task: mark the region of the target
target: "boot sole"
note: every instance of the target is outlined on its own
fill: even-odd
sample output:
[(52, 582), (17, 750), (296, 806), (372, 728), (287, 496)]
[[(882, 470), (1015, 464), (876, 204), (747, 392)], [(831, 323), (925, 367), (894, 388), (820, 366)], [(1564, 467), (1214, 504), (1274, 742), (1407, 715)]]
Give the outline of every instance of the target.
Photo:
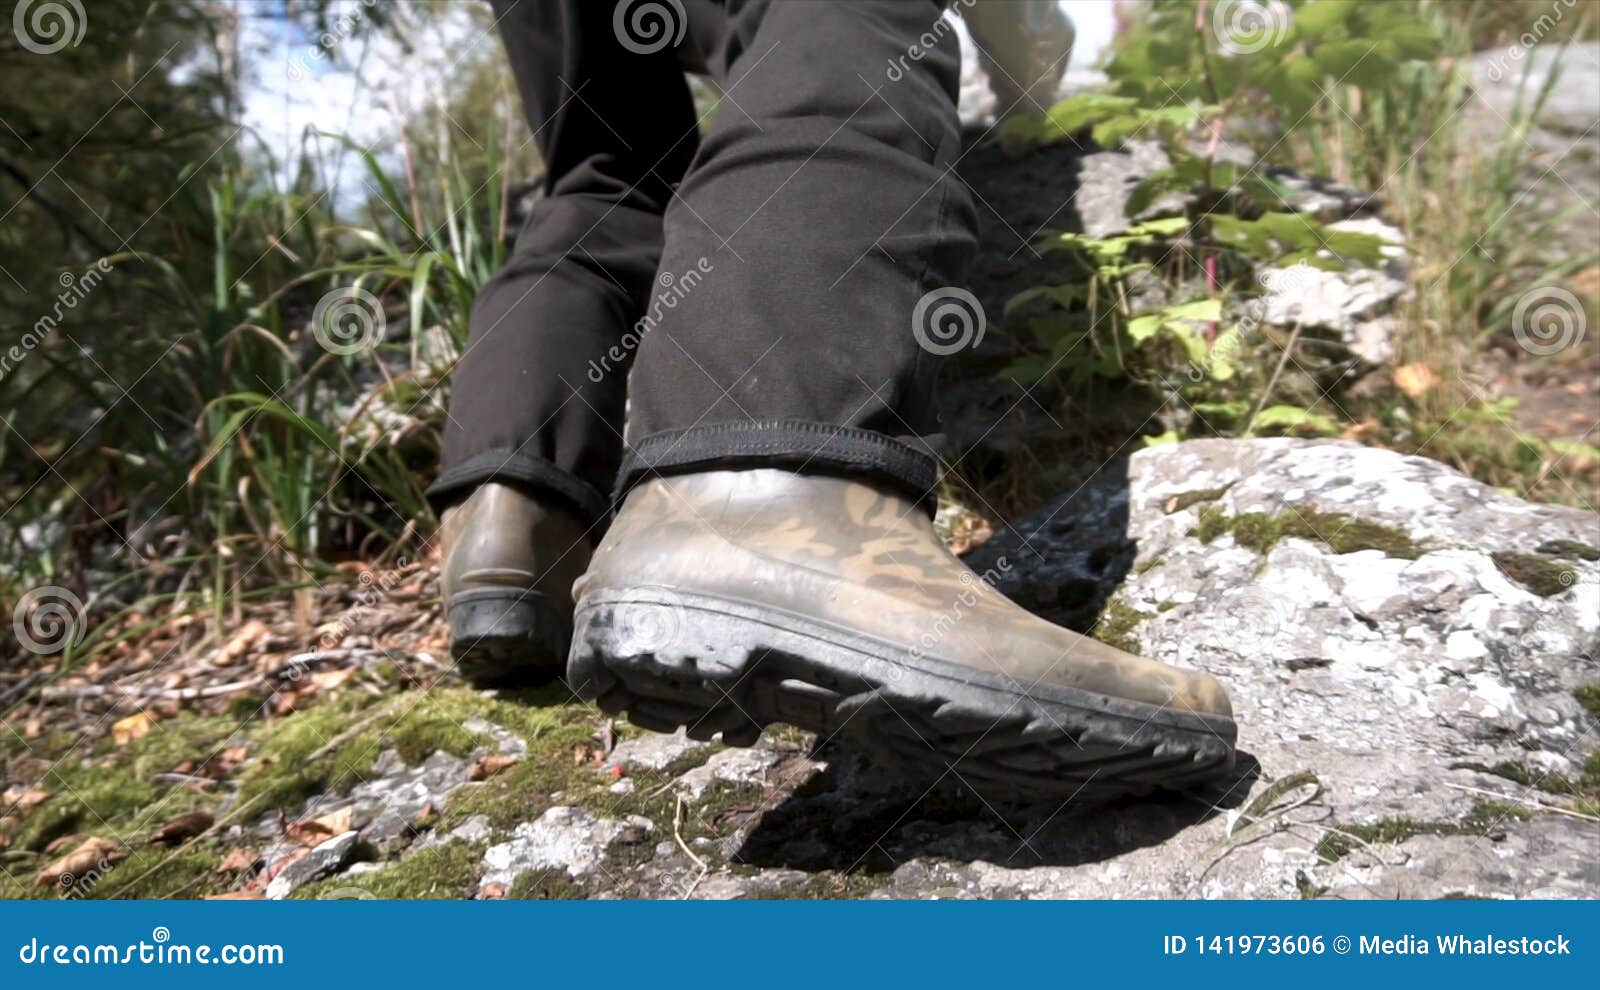
[(571, 639), (571, 620), (549, 604), (547, 597), (537, 591), (514, 588), (479, 588), (457, 592), (447, 602), (450, 635), (449, 650), (462, 676), (478, 687), (507, 687), (534, 686), (551, 682), (562, 674)]
[(727, 745), (751, 746), (766, 726), (781, 721), (852, 745), (868, 755), (930, 780), (947, 777), (992, 800), (1073, 800), (1094, 803), (1158, 789), (1185, 790), (1223, 775), (1234, 765), (1234, 721), (1073, 689), (1016, 684), (998, 675), (933, 660), (804, 617), (657, 589), (587, 595), (576, 612), (576, 631), (568, 666), (569, 686), (581, 697), (648, 729), (669, 732), (685, 726), (689, 737), (706, 740), (719, 733)]

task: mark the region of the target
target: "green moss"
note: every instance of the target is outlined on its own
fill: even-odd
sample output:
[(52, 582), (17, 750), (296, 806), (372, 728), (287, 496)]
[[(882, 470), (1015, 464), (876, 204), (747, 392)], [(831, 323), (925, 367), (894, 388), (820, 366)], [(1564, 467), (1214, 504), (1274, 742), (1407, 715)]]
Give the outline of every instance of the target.
[(1132, 570), (1135, 575), (1141, 575), (1153, 569), (1162, 565), (1165, 561), (1165, 555), (1157, 555), (1157, 556), (1135, 563)]
[(1201, 509), (1196, 525), (1189, 533), (1208, 544), (1228, 531), (1230, 518), (1226, 510), (1219, 506), (1209, 505)]
[(1577, 571), (1570, 566), (1556, 563), (1540, 555), (1506, 551), (1492, 553), (1491, 558), (1499, 570), (1509, 578), (1535, 594), (1545, 597), (1556, 595), (1570, 588), (1577, 578)]
[(1133, 629), (1152, 616), (1147, 613), (1141, 612), (1114, 598), (1105, 604), (1092, 629), (1093, 636), (1103, 643), (1131, 653), (1137, 653), (1140, 648), (1139, 642), (1133, 635)]
[(516, 877), (506, 895), (506, 899), (521, 900), (586, 900), (589, 891), (561, 868), (543, 871), (528, 870)]
[(1591, 562), (1600, 561), (1600, 549), (1574, 540), (1552, 540), (1540, 544), (1536, 549), (1538, 553), (1561, 558), (1582, 560)]
[(1236, 543), (1265, 556), (1285, 537), (1294, 537), (1322, 543), (1337, 555), (1366, 550), (1378, 550), (1386, 556), (1404, 559), (1416, 559), (1423, 551), (1418, 542), (1402, 530), (1343, 513), (1292, 510), (1281, 514), (1254, 512), (1231, 516), (1219, 507), (1212, 506), (1203, 510), (1193, 534), (1207, 544), (1225, 534), (1232, 534)]
[(343, 782), (359, 780), (370, 771), (382, 748), (381, 730), (372, 725), (340, 742), (341, 735), (360, 723), (373, 703), (373, 698), (361, 697), (331, 701), (265, 722), (253, 731), (258, 743), (254, 760), (240, 777), (239, 804), (263, 811), (275, 809), (289, 811), (297, 809), (305, 800)]
[(353, 876), (337, 875), (305, 885), (294, 892), (292, 898), (313, 900), (364, 898), (365, 894), (377, 899), (458, 899), (472, 896), (476, 891), (484, 848), (483, 844), (454, 840), (416, 851), (402, 859), (374, 871)]
[(1220, 487), (1194, 490), (1175, 494), (1167, 498), (1163, 504), (1163, 510), (1165, 514), (1173, 514), (1203, 502), (1212, 502), (1218, 499), (1227, 492), (1231, 485)]
[(434, 752), (443, 751), (456, 756), (464, 756), (489, 741), (486, 736), (463, 729), (462, 723), (489, 707), (478, 694), (464, 689), (435, 689), (430, 689), (419, 702), (382, 729), (381, 741), (386, 746), (392, 746), (408, 765), (418, 765)]
[(1576, 688), (1573, 693), (1575, 698), (1584, 709), (1592, 716), (1600, 720), (1600, 683), (1583, 684)]
[(1526, 820), (1534, 813), (1526, 807), (1493, 800), (1479, 800), (1463, 820), (1458, 822), (1420, 820), (1402, 816), (1387, 817), (1371, 823), (1357, 824), (1341, 824), (1331, 827), (1315, 847), (1316, 855), (1325, 862), (1335, 862), (1366, 844), (1397, 844), (1419, 835), (1466, 835), (1489, 836), (1498, 825), (1509, 819)]
[[(156, 723), (145, 737), (117, 749), (108, 738), (98, 743), (92, 752), (77, 756), (64, 752), (36, 784), (51, 796), (31, 811), (11, 833), (12, 848), (37, 851), (63, 835), (84, 832), (124, 841), (144, 841), (144, 834), (166, 820), (188, 811), (213, 807), (218, 797), (189, 788), (157, 783), (154, 776), (169, 771), (185, 758), (203, 762), (225, 743), (235, 725), (225, 719), (184, 716)], [(157, 821), (140, 812), (160, 802)]]
[(137, 849), (124, 861), (117, 864), (94, 885), (87, 896), (97, 899), (160, 899), (177, 897), (196, 898), (225, 889), (231, 884), (230, 878), (215, 873), (222, 856), (214, 850), (197, 845), (176, 850), (148, 846)]
[(1468, 762), (1452, 763), (1450, 769), (1463, 769), (1496, 776), (1521, 785), (1557, 795), (1570, 795), (1577, 792), (1577, 786), (1563, 774), (1538, 772), (1528, 767), (1524, 762), (1504, 761), (1491, 765)]
[(768, 888), (759, 888), (746, 896), (751, 900), (834, 900), (861, 899), (883, 888), (888, 881), (882, 876), (864, 872), (839, 873), (833, 870), (809, 875), (805, 880), (782, 884)]

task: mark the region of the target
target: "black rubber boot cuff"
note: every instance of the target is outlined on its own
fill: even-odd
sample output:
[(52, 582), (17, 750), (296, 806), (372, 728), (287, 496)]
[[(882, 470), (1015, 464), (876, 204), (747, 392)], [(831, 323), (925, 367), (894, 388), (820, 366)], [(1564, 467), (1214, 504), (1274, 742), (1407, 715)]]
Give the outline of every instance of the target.
[(665, 476), (724, 470), (775, 468), (871, 481), (915, 502), (932, 516), (937, 508), (938, 462), (926, 437), (896, 438), (865, 429), (802, 421), (769, 421), (722, 423), (654, 434), (634, 443), (622, 467), (613, 498), (618, 506), (633, 486), (653, 475)]
[(608, 519), (610, 505), (604, 494), (576, 476), (541, 458), (509, 448), (495, 448), (479, 453), (444, 470), (425, 493), (436, 513), (467, 496), (479, 486), (492, 481), (525, 489), (536, 498), (552, 497), (578, 516), (587, 528), (601, 525)]

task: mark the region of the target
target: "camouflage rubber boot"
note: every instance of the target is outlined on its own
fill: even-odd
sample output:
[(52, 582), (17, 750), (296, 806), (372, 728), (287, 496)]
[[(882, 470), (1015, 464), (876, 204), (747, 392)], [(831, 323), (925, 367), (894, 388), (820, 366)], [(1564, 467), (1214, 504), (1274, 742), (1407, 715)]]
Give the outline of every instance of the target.
[(1100, 799), (1162, 787), (1179, 789), (1217, 775), (1232, 766), (1236, 732), (1227, 695), (1215, 679), (1119, 651), (1040, 619), (1003, 597), (950, 553), (918, 506), (863, 483), (764, 469), (679, 476), (645, 482), (632, 491), (577, 587), (576, 631), (567, 675), (577, 693), (648, 728), (667, 731), (686, 725), (690, 736), (749, 746), (765, 725), (779, 721), (850, 741), (870, 754), (930, 779), (943, 777), (996, 799)]
[(444, 549), (440, 581), (450, 628), (450, 651), (464, 677), (483, 687), (541, 683), (562, 675), (572, 629), (572, 583), (589, 562), (590, 544), (578, 519), (567, 512), (544, 505), (516, 489), (489, 482), (476, 490), (466, 501), (444, 512), (440, 534)]

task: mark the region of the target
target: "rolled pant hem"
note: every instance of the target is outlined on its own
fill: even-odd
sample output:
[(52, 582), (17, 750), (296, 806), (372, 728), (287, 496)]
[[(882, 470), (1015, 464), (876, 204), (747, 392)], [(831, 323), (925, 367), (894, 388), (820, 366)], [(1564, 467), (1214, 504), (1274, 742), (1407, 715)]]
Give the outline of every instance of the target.
[(430, 503), (438, 510), (484, 483), (497, 482), (531, 489), (534, 494), (554, 496), (580, 517), (586, 526), (593, 526), (607, 519), (610, 505), (604, 494), (573, 474), (542, 458), (506, 446), (480, 452), (444, 470), (426, 491)]
[(925, 437), (897, 438), (869, 430), (824, 423), (785, 420), (723, 423), (654, 434), (633, 444), (623, 465), (613, 497), (618, 505), (633, 486), (650, 476), (774, 467), (799, 472), (833, 475), (872, 481), (912, 500), (932, 516), (937, 507), (938, 464)]

